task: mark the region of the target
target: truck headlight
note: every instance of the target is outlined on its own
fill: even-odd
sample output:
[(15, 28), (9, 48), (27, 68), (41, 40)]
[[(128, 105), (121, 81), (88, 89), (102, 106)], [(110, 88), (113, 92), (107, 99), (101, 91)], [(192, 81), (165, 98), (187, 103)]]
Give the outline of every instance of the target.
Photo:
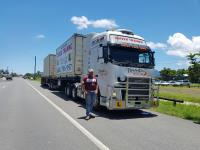
[(112, 97), (116, 97), (117, 95), (116, 91), (113, 91), (112, 96)]
[(126, 82), (127, 79), (126, 76), (123, 75), (117, 78), (118, 82)]

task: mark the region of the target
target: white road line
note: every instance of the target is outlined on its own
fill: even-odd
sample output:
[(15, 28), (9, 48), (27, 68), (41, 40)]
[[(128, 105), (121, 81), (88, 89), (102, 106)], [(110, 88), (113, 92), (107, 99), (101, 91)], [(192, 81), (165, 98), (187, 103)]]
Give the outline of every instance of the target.
[(111, 150), (98, 139), (93, 135), (86, 129), (80, 124), (75, 120), (68, 114), (64, 111), (58, 106), (48, 98), (44, 95), (38, 90), (36, 88), (26, 81), (27, 84), (33, 89), (41, 96), (50, 104), (58, 111), (67, 119), (78, 129), (93, 142), (99, 149), (104, 150)]

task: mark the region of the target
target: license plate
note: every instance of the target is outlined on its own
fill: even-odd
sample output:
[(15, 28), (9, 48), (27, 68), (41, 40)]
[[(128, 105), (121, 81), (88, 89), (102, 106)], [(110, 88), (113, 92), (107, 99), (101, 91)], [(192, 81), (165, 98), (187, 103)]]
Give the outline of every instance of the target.
[(122, 101), (116, 101), (116, 108), (122, 108), (123, 104)]

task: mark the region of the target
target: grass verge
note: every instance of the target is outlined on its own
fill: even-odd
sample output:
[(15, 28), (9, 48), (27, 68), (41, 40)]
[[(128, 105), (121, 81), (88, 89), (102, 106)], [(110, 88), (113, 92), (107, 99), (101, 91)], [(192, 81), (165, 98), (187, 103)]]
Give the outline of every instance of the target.
[(196, 97), (191, 95), (189, 95), (182, 93), (174, 93), (164, 92), (160, 92), (159, 95), (159, 97), (169, 98), (174, 99), (187, 101), (196, 103), (200, 103), (200, 97)]
[(41, 82), (41, 78), (39, 77), (37, 78), (34, 80), (35, 79), (31, 79), (32, 81)]
[(200, 88), (200, 84), (196, 83), (196, 85), (194, 82), (192, 85), (191, 83), (191, 87), (198, 88)]
[(161, 97), (175, 99), (187, 101), (196, 103), (200, 103), (200, 89), (198, 88), (193, 88), (183, 87), (179, 87), (165, 86), (167, 87), (162, 86), (160, 87), (159, 96)]
[(160, 101), (160, 103), (159, 107), (155, 108), (152, 108), (152, 110), (158, 112), (174, 116), (179, 117), (185, 119), (192, 120), (197, 123), (200, 123), (200, 107), (198, 106), (189, 105), (177, 104), (175, 108), (172, 103), (173, 102), (168, 102)]

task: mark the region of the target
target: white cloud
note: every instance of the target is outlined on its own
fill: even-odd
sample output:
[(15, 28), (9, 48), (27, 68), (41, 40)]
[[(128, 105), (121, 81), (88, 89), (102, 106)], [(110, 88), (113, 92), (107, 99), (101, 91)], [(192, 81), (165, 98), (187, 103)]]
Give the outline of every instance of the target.
[(88, 18), (84, 16), (79, 17), (75, 16), (74, 15), (71, 19), (72, 23), (78, 26), (76, 27), (81, 30), (81, 29), (85, 29), (89, 27), (90, 26), (96, 28), (105, 28), (109, 29), (118, 27), (118, 26), (115, 22), (114, 20), (106, 19), (92, 20), (88, 20)]
[(109, 28), (114, 28), (118, 27), (114, 20), (103, 19), (99, 19), (101, 20), (91, 21), (91, 25), (95, 28), (106, 28), (111, 29)]
[(163, 43), (158, 43), (160, 42), (156, 43), (152, 42), (147, 42), (147, 45), (152, 49), (166, 49), (167, 47), (167, 45)]
[(184, 51), (181, 49), (175, 49), (171, 50), (167, 50), (166, 54), (167, 53), (169, 55), (177, 56), (182, 57), (184, 57), (188, 55), (188, 52)]
[(192, 39), (187, 38), (184, 34), (180, 33), (175, 33), (172, 35), (170, 35), (166, 43), (161, 43), (147, 42), (148, 47), (149, 46), (153, 49), (162, 49), (166, 50), (166, 54), (169, 55), (177, 56), (181, 57), (185, 57), (189, 54), (192, 53), (196, 53), (200, 52), (200, 36), (193, 36)]
[(180, 60), (182, 61), (179, 61), (175, 64), (181, 67), (189, 67), (190, 65), (189, 61), (187, 60), (183, 61), (185, 60)]
[(196, 36), (192, 37), (192, 39), (187, 38), (186, 36), (181, 33), (176, 33), (174, 34), (168, 38), (167, 43), (169, 44), (168, 47), (167, 54), (170, 55), (178, 56), (183, 57), (187, 56), (190, 53), (195, 53), (200, 51), (200, 36)]
[(84, 16), (79, 17), (73, 16), (71, 19), (72, 23), (78, 26), (78, 29), (81, 29), (88, 28), (88, 26), (90, 23), (88, 19)]
[(44, 39), (45, 37), (45, 35), (41, 34), (37, 35), (34, 37), (37, 39)]

